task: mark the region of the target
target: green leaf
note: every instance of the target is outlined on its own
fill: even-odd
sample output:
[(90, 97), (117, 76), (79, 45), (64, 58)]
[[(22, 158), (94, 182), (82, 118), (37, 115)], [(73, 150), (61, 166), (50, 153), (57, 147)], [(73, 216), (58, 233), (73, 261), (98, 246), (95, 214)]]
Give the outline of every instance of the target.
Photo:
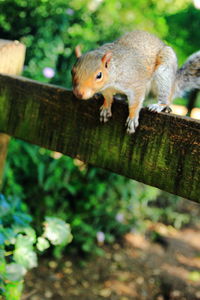
[(5, 255), (5, 251), (1, 249), (0, 250), (0, 277), (3, 276), (6, 272), (6, 266)]
[(73, 237), (72, 236), (71, 232), (70, 225), (66, 223), (62, 220), (58, 218), (52, 217), (47, 217), (45, 218), (44, 229), (44, 237), (48, 238), (53, 245), (67, 244), (71, 242)]
[(24, 236), (20, 234), (17, 237), (16, 242), (15, 249), (13, 253), (13, 257), (15, 261), (23, 266), (27, 269), (30, 269), (37, 266), (37, 256), (35, 252), (33, 250), (33, 240), (32, 236)]
[(39, 185), (41, 185), (42, 186), (44, 181), (45, 171), (45, 165), (43, 164), (39, 164), (38, 167), (38, 181)]
[(6, 283), (5, 295), (5, 299), (13, 300), (17, 300), (21, 299), (23, 287), (23, 282), (21, 281), (14, 281), (16, 282), (11, 282), (7, 284)]
[(32, 250), (33, 240), (31, 236), (21, 235), (23, 234), (18, 234), (17, 239), (16, 237), (16, 242), (15, 247), (16, 249), (24, 247), (25, 248), (31, 248)]
[(25, 226), (30, 225), (28, 224), (32, 221), (32, 217), (31, 216), (27, 214), (22, 212), (16, 211), (13, 215), (13, 219), (15, 223), (21, 225), (21, 226)]
[(34, 229), (30, 227), (25, 227), (23, 231), (27, 236), (32, 244), (36, 242), (36, 233)]
[(8, 214), (9, 213), (11, 208), (9, 203), (8, 203), (5, 198), (1, 193), (0, 196), (0, 205), (1, 209), (0, 212), (0, 216), (1, 218)]
[(37, 242), (36, 246), (39, 251), (43, 251), (50, 247), (49, 241), (46, 239), (42, 237), (39, 237), (37, 241)]
[(0, 245), (3, 245), (6, 239), (6, 238), (4, 234), (5, 233), (0, 232)]
[(4, 228), (3, 235), (4, 233), (5, 239), (6, 244), (14, 244), (16, 240), (16, 234), (12, 228)]
[(26, 269), (21, 265), (16, 263), (12, 263), (7, 265), (6, 266), (6, 279), (10, 281), (18, 281), (22, 280), (25, 274), (26, 274)]
[(19, 249), (14, 250), (13, 257), (16, 262), (24, 267), (24, 268), (29, 269), (36, 267), (37, 267), (38, 263), (37, 262), (37, 256), (35, 252), (32, 249), (24, 247), (17, 248)]

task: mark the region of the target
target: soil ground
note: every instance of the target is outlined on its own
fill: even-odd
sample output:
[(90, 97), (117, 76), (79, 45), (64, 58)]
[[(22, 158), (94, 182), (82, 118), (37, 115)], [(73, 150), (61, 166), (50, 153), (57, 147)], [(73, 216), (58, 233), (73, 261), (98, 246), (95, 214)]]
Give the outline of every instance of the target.
[(119, 244), (115, 244), (111, 246), (103, 246), (105, 252), (104, 256), (92, 258), (80, 268), (80, 257), (74, 258), (67, 257), (59, 263), (42, 259), (38, 268), (33, 270), (27, 274), (25, 281), (25, 288), (22, 300), (44, 300), (48, 299), (57, 300), (100, 300), (104, 299), (117, 300), (193, 300), (200, 299), (200, 228), (186, 228), (178, 231), (171, 227), (160, 224), (154, 224), (149, 230), (158, 236), (153, 243), (150, 239), (139, 234), (131, 233), (125, 235), (123, 241)]

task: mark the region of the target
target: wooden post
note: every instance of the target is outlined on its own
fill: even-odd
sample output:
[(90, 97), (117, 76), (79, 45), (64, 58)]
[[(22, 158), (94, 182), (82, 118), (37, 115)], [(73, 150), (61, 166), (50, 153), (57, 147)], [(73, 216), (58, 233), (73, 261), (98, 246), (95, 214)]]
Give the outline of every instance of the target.
[[(19, 75), (22, 71), (23, 65), (24, 65), (25, 51), (25, 46), (21, 43), (18, 41), (14, 41), (2, 40), (1, 38), (0, 43), (0, 73), (15, 75)], [(0, 136), (0, 187), (2, 184), (3, 172), (5, 160), (6, 158), (8, 145), (10, 138), (10, 136), (6, 134), (1, 133)]]

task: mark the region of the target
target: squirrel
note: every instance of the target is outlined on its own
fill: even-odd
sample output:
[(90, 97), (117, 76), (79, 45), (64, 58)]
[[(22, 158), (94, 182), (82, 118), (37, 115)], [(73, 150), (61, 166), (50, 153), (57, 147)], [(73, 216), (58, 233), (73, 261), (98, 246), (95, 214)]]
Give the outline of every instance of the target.
[(180, 69), (177, 68), (177, 58), (173, 49), (154, 35), (144, 31), (138, 30), (128, 33), (111, 43), (107, 43), (94, 50), (81, 55), (81, 51), (78, 47), (75, 52), (78, 59), (71, 70), (72, 76), (73, 92), (76, 97), (81, 99), (86, 100), (92, 97), (97, 93), (103, 94), (104, 102), (100, 109), (100, 122), (107, 122), (112, 115), (111, 108), (114, 94), (125, 94), (128, 100), (129, 114), (126, 123), (128, 133), (134, 133), (139, 123), (139, 114), (146, 96), (151, 89), (157, 96), (158, 103), (147, 106), (152, 112), (171, 111), (170, 106), (172, 99), (179, 95), (185, 90), (187, 91), (194, 88), (200, 88), (200, 50), (192, 55)]

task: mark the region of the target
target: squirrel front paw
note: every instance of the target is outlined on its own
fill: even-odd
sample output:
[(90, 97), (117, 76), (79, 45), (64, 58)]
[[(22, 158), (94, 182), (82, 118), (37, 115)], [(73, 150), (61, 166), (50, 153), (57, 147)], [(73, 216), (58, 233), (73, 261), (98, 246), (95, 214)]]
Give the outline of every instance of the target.
[(153, 112), (165, 112), (169, 113), (173, 110), (167, 105), (165, 105), (157, 103), (156, 104), (152, 104), (148, 105), (148, 109)]
[(135, 117), (131, 119), (129, 116), (127, 119), (126, 123), (127, 129), (127, 133), (132, 134), (134, 133), (139, 124), (139, 116)]
[(100, 111), (100, 121), (104, 123), (105, 123), (110, 119), (112, 115), (111, 108), (106, 108), (103, 106), (101, 106)]

